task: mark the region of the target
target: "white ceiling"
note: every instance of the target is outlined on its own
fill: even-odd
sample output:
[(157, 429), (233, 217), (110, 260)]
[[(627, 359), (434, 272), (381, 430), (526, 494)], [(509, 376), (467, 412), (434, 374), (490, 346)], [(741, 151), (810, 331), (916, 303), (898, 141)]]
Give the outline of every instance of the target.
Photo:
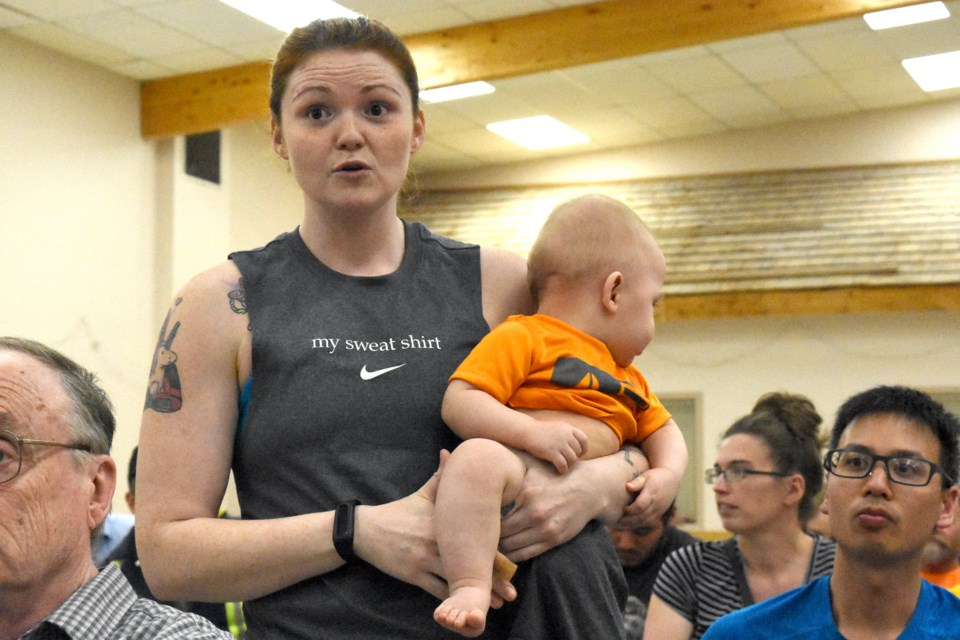
[[(871, 31), (859, 17), (819, 25), (492, 82), (498, 91), (490, 95), (425, 107), (429, 140), (415, 160), (420, 172), (522, 161), (540, 157), (580, 153), (701, 135), (960, 97), (960, 89), (925, 94), (901, 67), (900, 59), (960, 49), (960, 0), (947, 1), (952, 17), (947, 20), (878, 32)], [(270, 59), (285, 35), (215, 0), (0, 0), (0, 30), (133, 78), (145, 80)], [(342, 5), (381, 20), (401, 36), (591, 2), (595, 0), (342, 0)], [(514, 145), (485, 130), (488, 122), (546, 113), (589, 135), (591, 142), (563, 149), (533, 152)]]

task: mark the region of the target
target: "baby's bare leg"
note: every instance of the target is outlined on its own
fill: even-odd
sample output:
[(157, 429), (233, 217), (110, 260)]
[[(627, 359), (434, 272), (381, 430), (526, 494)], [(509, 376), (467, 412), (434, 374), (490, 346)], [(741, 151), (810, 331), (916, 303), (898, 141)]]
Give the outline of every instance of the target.
[(438, 545), (444, 572), (451, 593), (436, 610), (434, 616), (438, 623), (467, 637), (476, 637), (483, 632), (491, 597), (493, 564), (500, 536), (500, 507), (513, 500), (519, 491), (525, 472), (525, 466), (520, 457), (508, 448), (492, 440), (470, 439), (456, 448), (444, 466), (437, 494), (435, 519)]

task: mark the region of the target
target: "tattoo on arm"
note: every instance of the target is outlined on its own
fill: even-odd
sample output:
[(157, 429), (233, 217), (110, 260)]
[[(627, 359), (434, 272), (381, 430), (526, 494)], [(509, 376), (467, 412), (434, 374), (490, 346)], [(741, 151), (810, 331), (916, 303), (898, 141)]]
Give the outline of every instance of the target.
[(180, 380), (176, 362), (178, 357), (173, 348), (173, 343), (181, 324), (177, 320), (170, 329), (170, 322), (176, 309), (182, 301), (182, 298), (177, 298), (167, 315), (162, 326), (153, 358), (144, 409), (150, 409), (162, 413), (170, 413), (178, 411), (182, 406), (183, 399)]
[[(240, 278), (235, 288), (228, 292), (228, 302), (231, 310), (238, 315), (248, 315), (243, 278)], [(247, 328), (249, 332), (252, 328), (249, 322)]]
[[(638, 450), (629, 446), (621, 448), (625, 462), (632, 467), (636, 467), (636, 463), (634, 460), (634, 456), (638, 454), (642, 455)], [(631, 479), (635, 479), (643, 473), (638, 469), (634, 469)]]

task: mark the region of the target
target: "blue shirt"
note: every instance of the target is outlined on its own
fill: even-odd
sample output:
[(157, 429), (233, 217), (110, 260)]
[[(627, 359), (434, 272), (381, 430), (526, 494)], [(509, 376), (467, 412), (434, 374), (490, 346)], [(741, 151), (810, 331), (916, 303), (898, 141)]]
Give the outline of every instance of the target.
[[(807, 585), (720, 618), (707, 631), (702, 640), (741, 639), (751, 637), (776, 638), (780, 640), (845, 640), (838, 631), (832, 615), (830, 589), (830, 576), (825, 576)], [(941, 588), (922, 580), (920, 593), (915, 610), (907, 626), (897, 640), (957, 640), (960, 636), (960, 598)]]
[(103, 567), (112, 551), (123, 541), (134, 525), (134, 516), (130, 514), (117, 514), (111, 513), (106, 517), (101, 534), (95, 541), (93, 547), (93, 556), (94, 564), (99, 568)]

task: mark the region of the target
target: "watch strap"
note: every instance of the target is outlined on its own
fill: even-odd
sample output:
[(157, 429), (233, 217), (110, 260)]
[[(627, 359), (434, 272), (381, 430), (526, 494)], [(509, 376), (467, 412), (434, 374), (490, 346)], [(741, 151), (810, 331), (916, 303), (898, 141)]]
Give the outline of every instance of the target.
[(348, 564), (358, 561), (359, 557), (355, 554), (353, 546), (354, 542), (355, 507), (359, 504), (359, 500), (349, 500), (337, 506), (335, 512), (333, 528), (333, 545), (339, 556)]

